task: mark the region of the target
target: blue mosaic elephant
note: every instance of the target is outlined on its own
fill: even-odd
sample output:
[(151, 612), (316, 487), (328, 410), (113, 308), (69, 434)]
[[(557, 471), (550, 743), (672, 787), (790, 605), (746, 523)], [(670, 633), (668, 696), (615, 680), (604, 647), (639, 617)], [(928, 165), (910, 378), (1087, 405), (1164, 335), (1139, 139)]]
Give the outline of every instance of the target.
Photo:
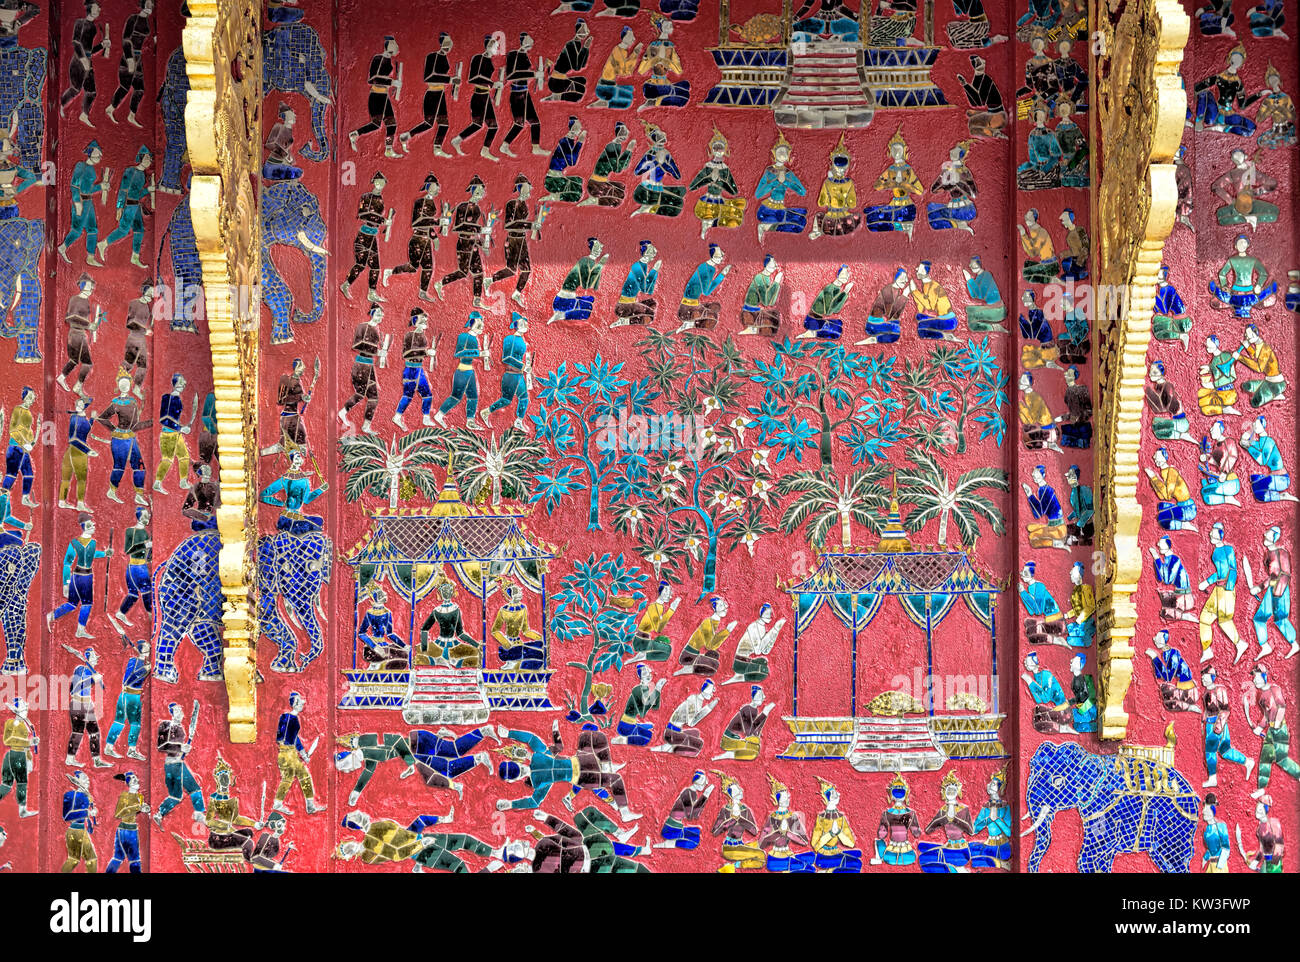
[(22, 166), (38, 172), (44, 159), (43, 144), (45, 103), (43, 94), (47, 72), (47, 51), (43, 48), (29, 48), (18, 45), (16, 36), (0, 37), (0, 76), (7, 78), (0, 85), (0, 117), (4, 118), (6, 128), (16, 111), (18, 115), (17, 143)]
[(1146, 852), (1159, 871), (1188, 873), (1201, 802), (1194, 787), (1180, 772), (1156, 762), (1127, 755), (1096, 755), (1073, 743), (1042, 743), (1031, 759), (1026, 789), (1026, 816), (1035, 819), (1025, 834), (1035, 833), (1034, 845), (1028, 863), (1030, 872), (1037, 872), (1051, 842), (1054, 818), (1061, 810), (1076, 809), (1083, 821), (1083, 837), (1077, 863), (1079, 872), (1110, 872), (1116, 854)]
[[(177, 204), (168, 223), (166, 234), (169, 240), (170, 258), (174, 280), (173, 295), (176, 299), (171, 314), (170, 326), (173, 331), (192, 333), (197, 333), (196, 323), (202, 303), (202, 270), (197, 248), (197, 243), (191, 217), (188, 192)], [(161, 260), (161, 246), (158, 254)]]
[[(326, 160), (331, 154), (331, 140), (326, 122), (327, 113), (332, 106), (332, 82), (325, 64), (325, 52), (314, 28), (298, 20), (274, 24), (263, 32), (263, 83), (266, 96), (274, 90), (302, 94), (310, 103), (314, 143), (305, 144), (299, 152), (302, 157), (314, 161)], [(301, 16), (301, 11), (290, 8), (280, 8), (277, 13)]]
[[(0, 336), (16, 338), (15, 359), (18, 363), (38, 363), (41, 359), (38, 327), (41, 315), (42, 288), (39, 259), (44, 242), (44, 221), (34, 219), (11, 218), (0, 222), (0, 312)], [(22, 286), (22, 296), (13, 310), (7, 310), (20, 279)]]
[[(272, 312), (271, 343), (285, 343), (293, 340), (293, 324), (314, 323), (322, 317), (325, 305), (326, 261), (325, 245), (327, 225), (316, 197), (298, 180), (268, 183), (264, 186), (262, 204), (263, 223), (262, 280), (263, 299)], [(287, 246), (302, 252), (310, 264), (311, 312), (304, 312), (294, 304), (292, 292), (274, 264), (271, 251), (277, 246)]]
[(39, 543), (23, 543), (0, 548), (0, 625), (5, 645), (5, 657), (0, 669), (0, 674), (19, 675), (28, 673), (26, 659), (26, 634), (29, 592), (40, 563), (42, 547)]
[(158, 108), (162, 117), (164, 136), (164, 155), (162, 160), (158, 186), (161, 191), (179, 193), (182, 186), (181, 174), (187, 157), (187, 144), (184, 117), (185, 106), (190, 85), (183, 48), (177, 48), (169, 57), (166, 64), (164, 81), (158, 95)]
[[(286, 530), (260, 536), (257, 546), (257, 558), (259, 609), (259, 628), (277, 647), (278, 653), (270, 665), (271, 670), (285, 673), (302, 671), (321, 655), (323, 648), (320, 606), (322, 584), (329, 581), (332, 563), (332, 543), (324, 533), (317, 531), (297, 535)], [(298, 652), (298, 637), (290, 623), (300, 626), (306, 633), (309, 647), (305, 653)]]
[(159, 567), (154, 576), (156, 607), (159, 613), (154, 676), (161, 682), (175, 683), (178, 679), (175, 657), (180, 643), (188, 638), (204, 658), (197, 677), (201, 681), (217, 681), (223, 678), (221, 630), (224, 598), (219, 571), (220, 538), (216, 530), (205, 530), (188, 536)]

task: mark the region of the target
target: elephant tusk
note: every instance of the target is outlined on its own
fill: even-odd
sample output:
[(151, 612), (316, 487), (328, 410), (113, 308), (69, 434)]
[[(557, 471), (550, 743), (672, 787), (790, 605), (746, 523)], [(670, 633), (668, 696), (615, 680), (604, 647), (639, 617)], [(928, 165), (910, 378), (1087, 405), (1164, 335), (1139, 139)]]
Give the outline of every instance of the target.
[(323, 95), (318, 91), (313, 83), (309, 82), (304, 82), (304, 92), (312, 99), (324, 105), (330, 105), (333, 101), (328, 97)]
[(1038, 816), (1030, 827), (1021, 833), (1020, 837), (1022, 838), (1037, 831), (1050, 813), (1050, 806), (1045, 804), (1040, 808)]

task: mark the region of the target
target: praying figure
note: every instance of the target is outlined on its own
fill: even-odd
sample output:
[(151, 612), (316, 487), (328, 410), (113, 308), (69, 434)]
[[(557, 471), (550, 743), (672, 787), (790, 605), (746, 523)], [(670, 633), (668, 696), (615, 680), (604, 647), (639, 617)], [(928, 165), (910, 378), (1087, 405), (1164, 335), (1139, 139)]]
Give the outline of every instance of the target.
[(922, 184), (908, 161), (908, 148), (902, 136), (900, 125), (886, 146), (890, 163), (877, 179), (874, 190), (888, 191), (892, 198), (885, 204), (867, 206), (863, 211), (867, 228), (872, 231), (903, 231), (907, 233), (910, 241), (916, 214), (916, 205), (909, 195), (921, 195), (924, 191)]

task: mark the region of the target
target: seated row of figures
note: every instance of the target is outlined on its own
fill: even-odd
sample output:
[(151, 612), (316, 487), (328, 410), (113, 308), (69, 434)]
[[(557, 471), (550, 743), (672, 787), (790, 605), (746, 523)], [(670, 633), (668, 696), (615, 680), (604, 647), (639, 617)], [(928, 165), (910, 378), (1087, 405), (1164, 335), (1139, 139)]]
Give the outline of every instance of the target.
[[(1197, 407), (1203, 415), (1220, 420), (1225, 416), (1238, 416), (1242, 413), (1236, 405), (1244, 393), (1252, 408), (1258, 409), (1285, 399), (1286, 383), (1276, 353), (1263, 338), (1256, 325), (1249, 325), (1238, 347), (1226, 351), (1217, 333), (1207, 335), (1203, 346), (1209, 362), (1198, 367), (1200, 386), (1197, 391)], [(1152, 414), (1151, 431), (1159, 441), (1177, 440), (1200, 444), (1203, 454), (1210, 454), (1206, 436), (1198, 442), (1192, 433), (1189, 418), (1174, 386), (1168, 382), (1164, 361), (1153, 361), (1149, 367), (1145, 397)], [(1239, 362), (1257, 376), (1238, 383), (1236, 366)]]
[[(1257, 503), (1294, 502), (1300, 499), (1290, 492), (1291, 478), (1276, 442), (1268, 433), (1267, 419), (1261, 414), (1241, 436), (1240, 444), (1228, 434), (1225, 423), (1220, 419), (1212, 423), (1209, 434), (1201, 439), (1198, 469), (1201, 475), (1199, 491), (1202, 502), (1208, 506), (1230, 505), (1242, 507), (1238, 496), (1242, 487), (1238, 466), (1243, 449), (1260, 469), (1248, 473), (1250, 492)], [(1197, 508), (1190, 488), (1181, 471), (1171, 463), (1171, 451), (1162, 446), (1152, 453), (1153, 466), (1143, 468), (1157, 501), (1157, 524), (1165, 531), (1196, 531)]]
[[(1270, 636), (1270, 625), (1287, 647), (1287, 659), (1300, 653), (1296, 632), (1290, 617), (1291, 554), (1281, 543), (1281, 529), (1275, 524), (1264, 531), (1262, 565), (1259, 581), (1247, 555), (1242, 555), (1239, 569), (1237, 549), (1228, 543), (1223, 522), (1216, 522), (1210, 530), (1211, 566), (1199, 583), (1193, 581), (1168, 535), (1163, 537), (1150, 550), (1162, 621), (1198, 623), (1203, 663), (1214, 659), (1215, 629), (1235, 646), (1234, 663), (1244, 657), (1249, 647), (1235, 626), (1237, 587), (1241, 572), (1245, 573), (1247, 589), (1259, 601), (1252, 622), (1257, 644), (1256, 661), (1261, 660), (1274, 652)], [(1200, 605), (1196, 592), (1206, 592), (1206, 601)]]
[[(1278, 284), (1262, 261), (1250, 252), (1250, 239), (1242, 234), (1234, 240), (1234, 253), (1227, 258), (1214, 278), (1208, 282), (1208, 289), (1214, 300), (1210, 305), (1211, 309), (1231, 311), (1235, 318), (1249, 319), (1254, 309), (1273, 307), (1277, 302)], [(1180, 293), (1169, 279), (1169, 268), (1163, 264), (1158, 273), (1158, 281), (1152, 326), (1153, 337), (1160, 341), (1177, 341), (1190, 353), (1190, 336), (1193, 320)], [(1256, 324), (1246, 326), (1241, 346), (1230, 353), (1234, 363), (1238, 361), (1258, 372), (1265, 368), (1271, 372), (1264, 377), (1272, 383), (1278, 384), (1275, 357), (1272, 349), (1263, 339)], [(1289, 287), (1283, 297), (1283, 306), (1292, 313), (1300, 312), (1300, 271), (1291, 271)], [(1265, 390), (1255, 407), (1266, 403), (1275, 396)]]
[[(1194, 82), (1191, 101), (1186, 113), (1186, 125), (1194, 127), (1196, 131), (1207, 130), (1245, 137), (1257, 136), (1257, 142), (1262, 146), (1274, 149), (1296, 144), (1296, 109), (1292, 97), (1281, 89), (1281, 73), (1270, 64), (1265, 73), (1265, 87), (1248, 94), (1240, 72), (1247, 62), (1247, 50), (1240, 43), (1226, 54), (1224, 70)], [(1245, 111), (1257, 104), (1255, 119), (1246, 116)]]
[[(1248, 10), (1247, 26), (1254, 37), (1264, 39), (1271, 38), (1290, 39), (1282, 29), (1286, 22), (1283, 0), (1264, 0)], [(1236, 38), (1238, 34), (1232, 29), (1236, 21), (1232, 0), (1215, 0), (1196, 9), (1194, 13), (1202, 36), (1221, 36)]]
[(1037, 563), (1029, 560), (1022, 568), (1020, 574), (1020, 598), (1026, 612), (1023, 627), (1027, 641), (1034, 646), (1052, 645), (1076, 649), (1088, 649), (1094, 644), (1096, 630), (1096, 596), (1092, 585), (1087, 582), (1083, 562), (1077, 562), (1072, 565), (1070, 575), (1069, 609), (1062, 611), (1050, 590), (1037, 576)]

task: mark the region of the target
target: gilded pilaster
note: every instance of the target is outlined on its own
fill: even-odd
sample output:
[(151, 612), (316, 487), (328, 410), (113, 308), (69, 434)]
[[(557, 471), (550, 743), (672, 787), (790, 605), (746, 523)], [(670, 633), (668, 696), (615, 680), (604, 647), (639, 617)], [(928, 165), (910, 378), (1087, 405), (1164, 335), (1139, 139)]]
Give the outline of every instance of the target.
[(1094, 306), (1099, 321), (1100, 443), (1097, 453), (1101, 495), (1097, 503), (1099, 546), (1106, 556), (1106, 577), (1098, 592), (1098, 635), (1101, 669), (1099, 733), (1104, 740), (1124, 739), (1128, 722), (1123, 701), (1131, 679), (1137, 591), (1143, 557), (1138, 541), (1142, 512), (1137, 493), (1147, 351), (1164, 243), (1174, 224), (1177, 196), (1173, 160), (1182, 136), (1187, 98), (1178, 74), (1191, 23), (1176, 0), (1132, 0), (1124, 5), (1114, 2), (1094, 47), (1100, 94), (1101, 173), (1098, 203), (1100, 286)]
[(256, 172), (260, 148), (262, 85), (259, 0), (191, 0), (183, 39), (190, 85), (184, 118), (192, 173), (190, 205), (202, 270), (217, 412), (221, 505), (217, 517), (221, 537), (220, 574), (225, 595), (223, 615), (224, 673), (228, 695), (230, 736), (234, 742), (252, 742), (256, 736), (255, 643), (257, 635), (253, 599), (253, 541), (257, 528), (256, 488), (257, 336), (260, 275), (260, 227)]

